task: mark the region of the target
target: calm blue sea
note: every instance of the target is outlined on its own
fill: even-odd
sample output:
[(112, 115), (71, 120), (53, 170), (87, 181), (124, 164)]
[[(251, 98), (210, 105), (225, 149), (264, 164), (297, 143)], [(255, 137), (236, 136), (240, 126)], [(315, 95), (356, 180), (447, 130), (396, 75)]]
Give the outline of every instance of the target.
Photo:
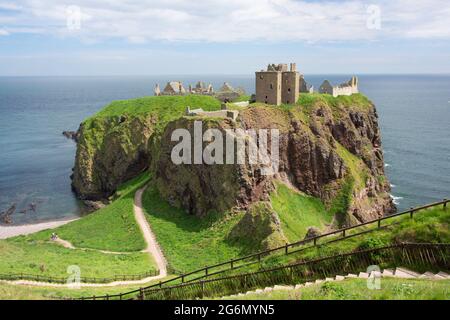
[[(94, 113), (112, 100), (133, 98), (152, 94), (154, 85), (157, 81), (162, 85), (169, 80), (179, 80), (194, 84), (198, 80), (210, 82), (217, 88), (226, 80), (234, 86), (243, 86), (249, 93), (254, 91), (253, 74), (245, 76), (178, 76), (118, 77), (0, 77), (0, 212), (16, 202), (18, 210), (13, 217), (15, 225), (76, 216), (81, 214), (80, 205), (71, 191), (69, 178), (74, 162), (75, 144), (61, 135), (62, 130), (76, 130), (83, 119)], [(388, 175), (393, 187), (393, 194), (400, 210), (450, 196), (450, 76), (381, 76), (360, 76), (360, 90), (376, 103), (379, 114)], [(315, 76), (306, 76), (306, 80), (317, 88), (323, 79), (327, 78), (335, 83), (348, 80), (349, 76)], [(32, 202), (37, 204), (36, 212), (18, 213)]]

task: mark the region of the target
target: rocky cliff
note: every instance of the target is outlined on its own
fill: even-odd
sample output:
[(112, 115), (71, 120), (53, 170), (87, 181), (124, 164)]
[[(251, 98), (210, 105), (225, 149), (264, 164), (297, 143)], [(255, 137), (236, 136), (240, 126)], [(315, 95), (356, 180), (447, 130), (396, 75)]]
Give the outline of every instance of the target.
[[(344, 226), (368, 220), (396, 210), (389, 195), (390, 186), (384, 172), (384, 162), (377, 113), (374, 105), (362, 95), (334, 98), (330, 96), (314, 94), (302, 95), (297, 105), (276, 107), (259, 104), (254, 104), (240, 110), (236, 121), (226, 118), (196, 117), (183, 117), (184, 107), (189, 106), (206, 110), (218, 110), (221, 104), (208, 96), (194, 101), (195, 97), (155, 97), (150, 101), (154, 112), (125, 113), (118, 109), (107, 116), (98, 116), (87, 120), (80, 126), (76, 159), (73, 177), (73, 186), (79, 196), (86, 199), (98, 199), (107, 197), (112, 194), (119, 184), (147, 168), (152, 171), (161, 197), (174, 206), (183, 208), (189, 214), (204, 216), (212, 211), (219, 212), (247, 211), (246, 219), (230, 235), (230, 239), (237, 239), (243, 236), (242, 225), (259, 221), (265, 225), (260, 236), (269, 247), (274, 243), (281, 242), (285, 239), (270, 206), (270, 196), (274, 191), (276, 181), (282, 181), (298, 192), (319, 199), (334, 216), (333, 227)], [(178, 141), (172, 141), (171, 136), (175, 129), (185, 129), (193, 135), (195, 121), (202, 121), (203, 132), (211, 128), (218, 129), (224, 136), (229, 130), (278, 129), (280, 133), (279, 170), (276, 175), (261, 175), (261, 166), (247, 163), (239, 164), (187, 164), (175, 165), (171, 159), (171, 152)], [(168, 102), (167, 109), (157, 105)], [(136, 102), (136, 108), (143, 108), (143, 104)], [(208, 142), (203, 142), (203, 148), (207, 147)]]
[[(184, 118), (169, 123), (161, 139), (161, 152), (156, 162), (156, 174), (158, 187), (162, 196), (176, 206), (183, 207), (189, 214), (204, 215), (212, 210), (222, 212), (236, 208), (246, 210), (250, 204), (260, 201), (268, 201), (268, 196), (274, 189), (274, 180), (281, 180), (301, 192), (321, 199), (336, 216), (335, 224), (341, 226), (369, 220), (387, 213), (393, 212), (395, 208), (389, 195), (390, 187), (384, 173), (384, 165), (378, 121), (375, 107), (365, 98), (359, 95), (352, 98), (330, 99), (318, 96), (312, 101), (301, 102), (295, 106), (281, 108), (255, 104), (241, 111), (238, 120), (234, 122), (228, 119)], [(280, 165), (278, 174), (271, 176), (261, 175), (261, 168), (250, 164), (190, 165), (175, 165), (170, 158), (170, 152), (177, 143), (170, 140), (170, 134), (177, 128), (187, 129), (193, 136), (193, 122), (202, 119), (204, 133), (209, 128), (216, 128), (225, 133), (225, 129), (278, 129), (280, 133)]]

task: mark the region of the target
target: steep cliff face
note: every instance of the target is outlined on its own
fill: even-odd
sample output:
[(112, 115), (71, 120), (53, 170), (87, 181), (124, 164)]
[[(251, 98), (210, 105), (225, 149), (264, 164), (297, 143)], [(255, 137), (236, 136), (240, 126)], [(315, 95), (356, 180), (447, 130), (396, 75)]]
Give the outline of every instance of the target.
[(115, 101), (92, 117), (84, 121), (80, 126), (78, 133), (77, 151), (72, 179), (72, 186), (74, 190), (81, 199), (98, 200), (109, 197), (121, 183), (134, 177), (139, 173), (149, 167), (153, 159), (158, 153), (159, 141), (163, 127), (171, 120), (182, 116), (186, 107), (200, 105), (206, 110), (220, 110), (220, 102), (210, 96), (185, 96), (146, 97), (131, 100)]
[[(235, 208), (247, 210), (250, 203), (268, 200), (268, 196), (273, 190), (274, 179), (282, 180), (302, 192), (321, 199), (335, 215), (335, 224), (341, 226), (368, 220), (396, 210), (389, 195), (390, 186), (384, 174), (383, 154), (375, 107), (366, 99), (361, 97), (328, 100), (319, 96), (314, 100), (283, 108), (260, 105), (254, 105), (241, 111), (237, 123), (224, 119), (198, 119), (188, 118), (174, 121), (167, 126), (161, 141), (161, 155), (156, 163), (156, 175), (161, 195), (175, 205), (184, 208), (189, 214), (204, 215), (211, 210), (222, 212)], [(235, 165), (175, 165), (170, 159), (170, 152), (176, 143), (170, 141), (170, 134), (177, 128), (185, 128), (192, 133), (194, 120), (203, 120), (203, 132), (211, 127), (217, 128), (223, 132), (227, 129), (280, 129), (280, 165), (278, 174), (271, 176), (262, 176), (259, 166), (247, 164)], [(266, 151), (270, 154), (270, 148)]]
[(81, 199), (98, 200), (109, 197), (116, 189), (118, 185), (134, 177), (147, 168), (151, 159), (148, 144), (154, 129), (155, 119), (151, 116), (118, 116), (103, 118), (95, 118), (82, 123), (78, 132), (80, 132), (74, 170), (72, 178), (72, 187)]
[[(121, 104), (86, 121), (81, 125), (73, 178), (73, 188), (82, 199), (99, 199), (107, 197), (113, 193), (119, 184), (148, 168), (154, 175), (156, 184), (162, 198), (175, 206), (183, 208), (188, 214), (204, 216), (213, 211), (222, 213), (237, 210), (247, 210), (260, 202), (268, 203), (276, 181), (283, 181), (298, 192), (319, 199), (334, 216), (333, 225), (338, 226), (348, 225), (378, 217), (396, 210), (389, 195), (390, 187), (384, 172), (384, 163), (376, 108), (362, 95), (334, 98), (330, 96), (304, 94), (297, 105), (276, 107), (258, 104), (240, 110), (237, 122), (229, 119), (198, 117), (183, 117), (185, 106), (200, 107), (206, 110), (218, 110), (221, 103), (210, 97), (161, 97), (147, 98)], [(175, 164), (171, 158), (172, 150), (180, 141), (172, 141), (172, 133), (177, 129), (185, 129), (194, 137), (194, 121), (202, 121), (203, 133), (210, 128), (216, 128), (225, 136), (227, 130), (278, 129), (280, 133), (279, 154), (279, 172), (274, 176), (261, 175), (261, 166), (247, 163), (239, 164)], [(252, 215), (248, 217), (249, 221), (270, 221), (269, 214), (259, 217)], [(210, 143), (203, 142), (203, 151)], [(244, 143), (250, 143), (247, 136)], [(267, 154), (272, 153), (268, 146)]]

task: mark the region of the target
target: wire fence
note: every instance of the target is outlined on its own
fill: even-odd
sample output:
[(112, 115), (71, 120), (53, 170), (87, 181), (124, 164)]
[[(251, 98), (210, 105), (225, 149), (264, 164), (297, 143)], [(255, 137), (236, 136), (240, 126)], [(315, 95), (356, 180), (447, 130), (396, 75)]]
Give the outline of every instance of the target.
[[(450, 200), (444, 199), (444, 200), (408, 210), (395, 214), (368, 221), (360, 224), (340, 229), (327, 233), (292, 243), (272, 249), (233, 259), (213, 265), (207, 266), (175, 277), (141, 289), (128, 292), (121, 295), (126, 296), (145, 290), (153, 288), (160, 288), (172, 284), (183, 283), (188, 283), (216, 275), (252, 264), (261, 262), (262, 258), (275, 253), (291, 254), (319, 245), (344, 240), (359, 235), (374, 231), (388, 226), (382, 222), (401, 216), (409, 215), (411, 219), (418, 213), (425, 209), (433, 208), (442, 205), (445, 210)], [(141, 280), (148, 277), (159, 275), (159, 270), (152, 270), (146, 273), (130, 275), (116, 275), (112, 277), (106, 277), (102, 278), (94, 277), (81, 277), (80, 281), (83, 283), (109, 283), (119, 281), (132, 281)], [(15, 274), (0, 274), (0, 280), (15, 281), (22, 280), (29, 281), (67, 284), (67, 277), (54, 277), (42, 275), (36, 275), (21, 273)], [(356, 233), (351, 232), (359, 228), (371, 225), (376, 223), (376, 228)], [(341, 237), (336, 238), (337, 234)]]
[[(80, 277), (80, 283), (92, 283), (101, 284), (110, 283), (118, 281), (133, 281), (142, 280), (142, 279), (159, 275), (159, 270), (152, 270), (147, 272), (139, 274), (131, 275), (115, 275), (112, 277)], [(25, 281), (44, 282), (49, 283), (64, 284), (68, 283), (68, 277), (56, 277), (41, 275), (37, 275), (22, 273), (16, 274), (0, 274), (0, 279), (7, 281)]]
[[(172, 285), (180, 283), (186, 283), (216, 276), (226, 272), (261, 262), (263, 258), (269, 255), (278, 253), (287, 254), (297, 253), (303, 250), (313, 247), (343, 240), (368, 233), (377, 230), (390, 226), (383, 222), (392, 220), (398, 217), (408, 215), (412, 219), (416, 213), (427, 212), (422, 210), (436, 207), (442, 205), (445, 210), (450, 200), (446, 199), (441, 201), (410, 209), (402, 212), (368, 221), (360, 224), (340, 229), (327, 233), (268, 250), (259, 252), (249, 255), (233, 259), (213, 265), (207, 266), (175, 277), (144, 288), (142, 289), (158, 288), (162, 288), (163, 286)], [(368, 225), (375, 224), (375, 228), (354, 233), (358, 228), (370, 226)], [(134, 294), (140, 290), (123, 293), (124, 297), (130, 294)]]

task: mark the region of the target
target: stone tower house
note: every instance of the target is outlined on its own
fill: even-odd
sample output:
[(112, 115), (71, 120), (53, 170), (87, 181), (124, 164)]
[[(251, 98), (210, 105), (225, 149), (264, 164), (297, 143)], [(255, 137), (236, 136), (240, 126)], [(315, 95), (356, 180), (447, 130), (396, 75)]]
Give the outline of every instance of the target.
[(297, 71), (295, 62), (290, 64), (290, 69), (288, 70), (287, 64), (280, 64), (276, 65), (272, 64), (268, 66), (266, 71), (256, 72), (256, 101), (259, 102), (275, 105), (296, 103), (299, 97), (300, 87), (300, 75)]

